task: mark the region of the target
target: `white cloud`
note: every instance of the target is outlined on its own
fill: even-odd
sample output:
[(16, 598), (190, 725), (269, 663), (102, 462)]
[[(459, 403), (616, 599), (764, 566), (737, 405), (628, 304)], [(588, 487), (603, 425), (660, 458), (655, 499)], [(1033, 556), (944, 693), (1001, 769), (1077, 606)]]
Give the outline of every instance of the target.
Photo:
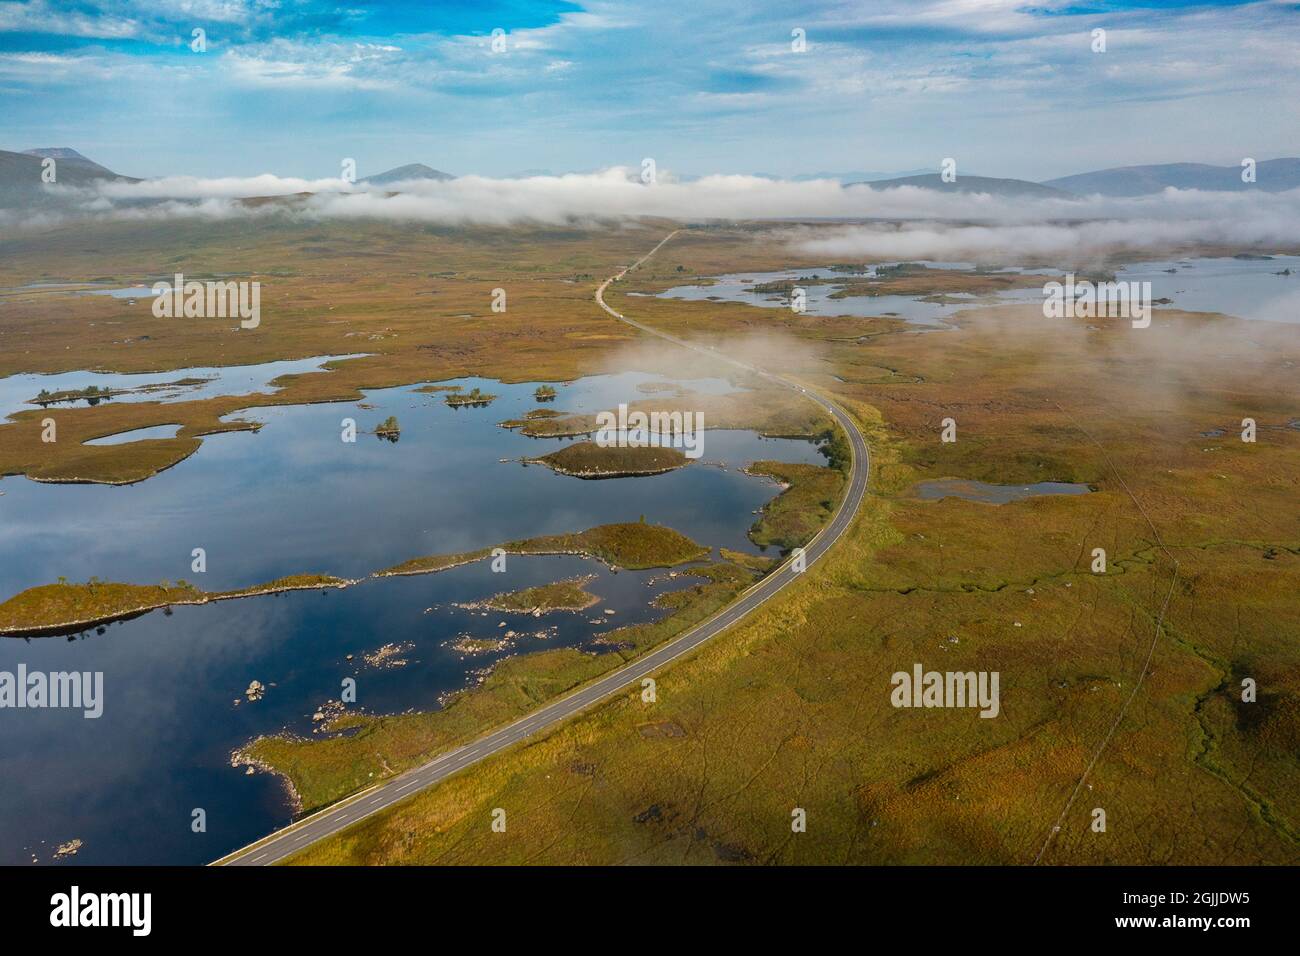
[(106, 14), (96, 15), (75, 11), (59, 10), (43, 0), (30, 0), (30, 2), (0, 2), (0, 32), (20, 32), (49, 33), (101, 39), (117, 39), (136, 36), (140, 31), (140, 23), (133, 18)]
[(353, 186), (340, 178), (316, 179), (312, 180), (264, 174), (252, 177), (201, 178), (188, 176), (178, 176), (144, 180), (137, 183), (117, 182), (105, 182), (98, 187), (98, 195), (109, 200), (143, 200), (154, 199), (199, 200), (211, 199), (215, 200), (270, 196), (285, 196), (308, 192), (317, 193), (350, 190)]
[[(467, 176), (445, 182), (422, 180), (371, 188), (334, 178), (311, 180), (264, 175), (247, 178), (172, 177), (135, 183), (105, 183), (96, 191), (64, 192), (79, 201), (80, 214), (98, 216), (221, 217), (287, 214), (324, 218), (504, 225), (523, 222), (614, 221), (658, 216), (684, 221), (715, 219), (877, 219), (807, 232), (792, 223), (789, 241), (802, 252), (835, 260), (922, 258), (991, 260), (1039, 255), (1068, 259), (1093, 256), (1106, 250), (1164, 246), (1192, 242), (1300, 244), (1300, 189), (1282, 193), (1241, 192), (1219, 193), (1168, 189), (1157, 195), (1132, 198), (1018, 198), (946, 193), (913, 187), (873, 188), (862, 184), (846, 188), (831, 180), (796, 182), (741, 176), (713, 176), (689, 182), (677, 182), (664, 170), (657, 185), (642, 185), (637, 168), (616, 167), (598, 173), (507, 179)], [(235, 201), (244, 197), (307, 194), (300, 202), (251, 206)]]
[(235, 85), (283, 89), (370, 90), (390, 89), (397, 85), (394, 79), (384, 74), (385, 66), (398, 60), (402, 51), (399, 47), (385, 44), (359, 43), (320, 43), (307, 46), (286, 41), (275, 42), (228, 51), (222, 57), (223, 64)]

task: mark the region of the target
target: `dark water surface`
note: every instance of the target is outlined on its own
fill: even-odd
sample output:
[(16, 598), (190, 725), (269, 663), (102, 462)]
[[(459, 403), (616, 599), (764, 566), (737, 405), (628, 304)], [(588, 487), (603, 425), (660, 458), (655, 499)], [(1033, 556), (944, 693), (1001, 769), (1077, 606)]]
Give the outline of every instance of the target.
[[(82, 839), (75, 863), (204, 863), (290, 821), (282, 787), (276, 778), (229, 767), (229, 752), (256, 735), (284, 730), (310, 735), (313, 710), (338, 695), (343, 677), (357, 678), (359, 708), (377, 714), (435, 706), (441, 695), (472, 683), (473, 673), (505, 655), (566, 645), (599, 650), (593, 639), (615, 626), (654, 619), (661, 613), (647, 604), (656, 593), (688, 584), (658, 571), (616, 573), (580, 557), (509, 557), (504, 575), (482, 562), (431, 575), (370, 580), (345, 590), (296, 592), (147, 614), (84, 636), (0, 640), (0, 671), (103, 671), (104, 715), (86, 720), (78, 709), (0, 709), (0, 863), (49, 862), (58, 843)], [(612, 521), (645, 520), (671, 526), (704, 544), (756, 551), (745, 536), (757, 509), (776, 494), (776, 485), (739, 472), (755, 459), (822, 462), (814, 445), (733, 431), (706, 432), (702, 459), (673, 474), (589, 482), (498, 459), (546, 454), (562, 442), (529, 439), (496, 425), (536, 407), (531, 386), (466, 380), (501, 397), (488, 408), (451, 409), (436, 395), (401, 388), (370, 392), (364, 402), (258, 409), (241, 415), (266, 422), (261, 432), (214, 435), (186, 462), (135, 486), (49, 485), (17, 477), (0, 481), (0, 595), (65, 577), (145, 583), (185, 578), (208, 590), (243, 586), (302, 571), (358, 577), (417, 555), (463, 551), (539, 534), (569, 532)], [(449, 605), (588, 573), (601, 602), (585, 612), (526, 615), (460, 610)], [(643, 397), (634, 387), (651, 377), (634, 373), (589, 378), (565, 387), (548, 407), (571, 412), (594, 411)], [(460, 635), (494, 639), (510, 630), (548, 634), (522, 637), (506, 651), (467, 657), (448, 645)], [(361, 656), (387, 643), (409, 644), (402, 668), (368, 669)], [(395, 444), (366, 433), (391, 413), (403, 429)], [(340, 441), (342, 418), (355, 417), (360, 432), (354, 445)], [(262, 701), (247, 702), (242, 692), (254, 678), (269, 686)], [(193, 809), (206, 810), (207, 833), (190, 832)], [(729, 391), (721, 380), (680, 383), (696, 390)], [(207, 573), (191, 571), (191, 550), (207, 552)]]

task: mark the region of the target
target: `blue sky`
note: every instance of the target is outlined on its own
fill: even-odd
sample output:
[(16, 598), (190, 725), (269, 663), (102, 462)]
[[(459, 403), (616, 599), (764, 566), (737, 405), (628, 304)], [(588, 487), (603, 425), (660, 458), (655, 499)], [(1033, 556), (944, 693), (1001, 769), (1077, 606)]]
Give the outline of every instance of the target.
[[(951, 155), (963, 172), (1041, 179), (1113, 165), (1176, 161), (1237, 162), (1300, 154), (1300, 4), (1277, 2), (1203, 4), (978, 0), (860, 0), (856, 2), (476, 0), (472, 3), (285, 0), (172, 0), (97, 2), (0, 0), (0, 149), (69, 145), (127, 174), (335, 176), (344, 157), (356, 158), (359, 176), (417, 160), (451, 172), (507, 175), (530, 169), (589, 170), (655, 158), (660, 169), (686, 174), (762, 172), (777, 175), (934, 167)], [(189, 49), (195, 28), (206, 30), (206, 53)], [(1093, 53), (1093, 29), (1106, 29), (1106, 52)], [(492, 30), (503, 30), (504, 52), (492, 51)], [(806, 50), (791, 49), (795, 29), (805, 31)]]

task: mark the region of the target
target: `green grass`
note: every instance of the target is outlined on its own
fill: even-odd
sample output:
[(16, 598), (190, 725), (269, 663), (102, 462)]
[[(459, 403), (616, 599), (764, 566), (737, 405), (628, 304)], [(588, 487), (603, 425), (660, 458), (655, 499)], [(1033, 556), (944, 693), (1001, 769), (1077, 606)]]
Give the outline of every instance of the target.
[(88, 627), (168, 606), (201, 604), (262, 594), (304, 589), (341, 587), (349, 584), (346, 580), (327, 575), (299, 574), (280, 578), (268, 583), (228, 591), (206, 592), (186, 582), (139, 585), (111, 582), (71, 583), (62, 582), (29, 588), (0, 604), (0, 633), (36, 633), (44, 630)]
[(484, 393), (479, 387), (475, 387), (469, 391), (449, 391), (444, 397), (444, 402), (451, 407), (478, 406), (487, 406), (499, 396), (492, 394)]
[[(598, 526), (579, 533), (543, 536), (502, 544), (501, 548), (509, 554), (578, 554), (596, 558), (610, 565), (638, 569), (675, 566), (707, 556), (709, 550), (670, 528), (641, 521)], [(434, 572), (489, 557), (493, 549), (485, 548), (470, 552), (415, 558), (379, 572), (383, 574), (410, 574)]]
[(482, 601), (464, 605), (468, 607), (478, 607), (495, 610), (521, 612), (579, 611), (598, 603), (599, 599), (585, 588), (593, 578), (588, 576), (560, 581), (510, 592), (500, 593)]
[(774, 461), (759, 461), (747, 468), (751, 474), (767, 476), (788, 486), (764, 508), (761, 516), (748, 535), (756, 544), (786, 550), (806, 544), (818, 530), (833, 514), (843, 488), (845, 477), (839, 469), (799, 463), (785, 463)]

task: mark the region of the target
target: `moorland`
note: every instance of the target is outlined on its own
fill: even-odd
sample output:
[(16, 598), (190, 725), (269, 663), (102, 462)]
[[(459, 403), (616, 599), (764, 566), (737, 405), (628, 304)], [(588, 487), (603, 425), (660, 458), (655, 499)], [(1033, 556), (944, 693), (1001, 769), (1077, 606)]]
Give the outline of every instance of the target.
[[(872, 448), (871, 491), (848, 536), (776, 600), (661, 674), (654, 704), (631, 692), (303, 851), (302, 863), (669, 862), (880, 863), (1296, 863), (1300, 836), (1300, 429), (1296, 382), (1300, 327), (1160, 308), (1147, 330), (1115, 318), (1049, 320), (1029, 303), (955, 310), (948, 330), (920, 332), (892, 317), (817, 316), (743, 303), (657, 299), (665, 288), (723, 273), (825, 268), (765, 224), (689, 227), (606, 294), (612, 308), (675, 336), (704, 342), (806, 382), (852, 413)], [(0, 427), (0, 472), (42, 481), (142, 482), (200, 451), (205, 434), (246, 425), (229, 416), (256, 407), (363, 399), (363, 389), (465, 378), (561, 383), (605, 369), (701, 370), (751, 392), (698, 398), (709, 424), (775, 435), (820, 435), (828, 425), (812, 405), (614, 323), (592, 302), (596, 287), (676, 227), (656, 220), (621, 226), (480, 228), (353, 222), (340, 226), (266, 215), (242, 221), (102, 224), (5, 236), (0, 251), (0, 375), (92, 369), (158, 373), (162, 382), (185, 368), (364, 353), (279, 382), (273, 392), (174, 402), (121, 402), (21, 411)], [(666, 599), (675, 614), (624, 631), (603, 655), (559, 650), (513, 657), (448, 705), (401, 715), (348, 714), (312, 740), (272, 735), (249, 742), (248, 760), (285, 775), (306, 809), (317, 808), (578, 685), (720, 608), (766, 568), (751, 556), (701, 561), (689, 529), (639, 529), (634, 499), (625, 525), (533, 544), (635, 567), (691, 566), (694, 583)], [(263, 282), (261, 325), (153, 318), (147, 303), (22, 288), (66, 279), (132, 283), (175, 272), (246, 275)], [(755, 542), (793, 548), (824, 520), (842, 482), (837, 469), (765, 461), (750, 468), (789, 487), (757, 520)], [(914, 665), (1001, 673), (1002, 707), (995, 721), (958, 710), (898, 710), (889, 705), (890, 674)], [(914, 496), (916, 482), (948, 477), (996, 483), (1079, 482), (1096, 491), (1000, 504)], [(852, 295), (986, 291), (989, 276), (948, 274), (926, 288), (906, 269)], [(83, 441), (164, 423), (183, 426), (175, 438), (92, 447)], [(523, 432), (584, 434), (587, 423), (556, 414), (515, 422)], [(389, 574), (430, 573), (476, 556), (437, 555), (387, 569)], [(490, 828), (495, 807), (510, 809), (508, 834)], [(509, 311), (490, 310), (496, 287), (509, 289)], [(57, 418), (58, 442), (42, 442), (43, 418)], [(807, 810), (807, 832), (791, 832), (793, 808)], [(1257, 441), (1240, 440), (1244, 418), (1259, 423)], [(956, 442), (941, 440), (946, 418), (956, 422)], [(1092, 828), (1095, 808), (1106, 810), (1106, 830)], [(1226, 251), (1168, 248), (1167, 255)]]

